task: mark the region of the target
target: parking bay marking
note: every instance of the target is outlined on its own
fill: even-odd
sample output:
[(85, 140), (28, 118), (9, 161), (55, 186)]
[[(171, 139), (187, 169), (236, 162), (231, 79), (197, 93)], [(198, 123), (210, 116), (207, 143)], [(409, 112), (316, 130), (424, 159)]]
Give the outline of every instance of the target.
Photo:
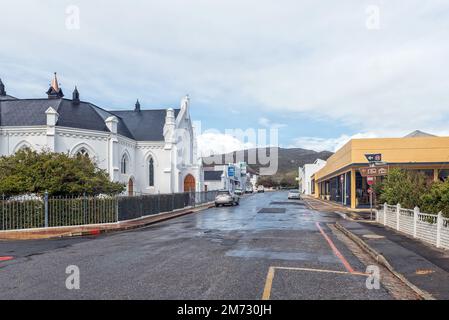
[(319, 269), (308, 268), (290, 267), (284, 267), (270, 266), (267, 275), (264, 289), (262, 297), (262, 300), (269, 300), (270, 298), (273, 281), (275, 274), (276, 269), (281, 270), (303, 271), (310, 272), (316, 272), (329, 273), (349, 275), (362, 276), (368, 276), (368, 274), (359, 272), (354, 272), (356, 271), (350, 272), (333, 270)]

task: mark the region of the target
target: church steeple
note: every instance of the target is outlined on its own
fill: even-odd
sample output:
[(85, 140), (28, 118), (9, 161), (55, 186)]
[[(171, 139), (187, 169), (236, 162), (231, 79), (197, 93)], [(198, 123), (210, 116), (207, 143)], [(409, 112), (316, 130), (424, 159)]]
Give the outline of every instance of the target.
[(5, 86), (4, 85), (1, 79), (0, 80), (0, 96), (6, 96)]
[(45, 93), (47, 94), (49, 99), (55, 99), (62, 98), (64, 95), (61, 88), (60, 89), (58, 81), (57, 79), (57, 75), (55, 71), (54, 73), (54, 77), (52, 80), (51, 85), (47, 92)]
[(72, 102), (75, 104), (79, 104), (80, 102), (79, 93), (76, 86), (75, 87), (75, 88), (72, 94)]
[(140, 103), (138, 99), (137, 100), (135, 104), (135, 108), (134, 111), (139, 112), (141, 111), (140, 107)]

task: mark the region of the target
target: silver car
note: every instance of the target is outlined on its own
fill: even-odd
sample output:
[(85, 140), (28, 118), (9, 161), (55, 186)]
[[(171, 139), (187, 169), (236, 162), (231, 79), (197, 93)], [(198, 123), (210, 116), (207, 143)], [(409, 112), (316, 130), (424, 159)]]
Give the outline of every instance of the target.
[(217, 207), (221, 205), (239, 205), (239, 202), (240, 198), (236, 195), (226, 190), (222, 191), (219, 191), (215, 199), (215, 206)]
[(288, 195), (288, 199), (301, 199), (299, 190), (289, 190)]

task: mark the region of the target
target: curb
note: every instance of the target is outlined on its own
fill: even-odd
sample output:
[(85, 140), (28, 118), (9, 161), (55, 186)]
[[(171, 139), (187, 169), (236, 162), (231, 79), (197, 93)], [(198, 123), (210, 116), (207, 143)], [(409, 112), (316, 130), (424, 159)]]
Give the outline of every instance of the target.
[(421, 299), (426, 300), (436, 300), (431, 294), (426, 291), (419, 288), (413, 284), (400, 273), (396, 271), (384, 256), (371, 247), (364, 241), (359, 237), (353, 233), (348, 230), (336, 221), (336, 228), (342, 232), (352, 240), (360, 247), (379, 263), (385, 267), (395, 276), (416, 293)]

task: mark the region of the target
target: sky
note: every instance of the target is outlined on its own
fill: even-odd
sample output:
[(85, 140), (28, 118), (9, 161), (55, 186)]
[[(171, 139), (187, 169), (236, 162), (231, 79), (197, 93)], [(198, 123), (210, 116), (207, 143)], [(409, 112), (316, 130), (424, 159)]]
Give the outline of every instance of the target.
[[(226, 152), (265, 144), (321, 150), (335, 151), (351, 138), (378, 137), (399, 137), (417, 129), (439, 135), (449, 135), (449, 1), (437, 0), (420, 1), (410, 0), (280, 0), (158, 0), (116, 2), (108, 1), (20, 0), (12, 1), (0, 0), (0, 75), (8, 94), (22, 98), (45, 97), (52, 75), (56, 71), (66, 97), (70, 97), (73, 89), (77, 84), (82, 99), (108, 109), (131, 109), (138, 97), (143, 109), (177, 107), (186, 94), (190, 95), (192, 119), (200, 123), (199, 146), (206, 153)], [(240, 139), (232, 135), (232, 129), (277, 131), (277, 139)]]

